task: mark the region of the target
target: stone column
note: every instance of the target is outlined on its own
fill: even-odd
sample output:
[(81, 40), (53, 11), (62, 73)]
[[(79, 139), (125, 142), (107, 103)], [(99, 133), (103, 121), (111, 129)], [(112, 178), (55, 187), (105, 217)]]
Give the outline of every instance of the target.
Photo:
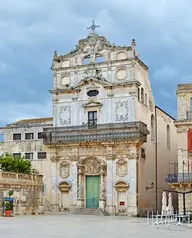
[(105, 181), (104, 183), (105, 168), (106, 166), (105, 165), (101, 165), (100, 174), (100, 194), (99, 205), (99, 209), (104, 210), (105, 206)]
[(84, 203), (83, 188), (82, 178), (83, 172), (83, 165), (79, 164), (81, 165), (78, 165), (78, 184), (77, 199), (77, 206), (78, 208), (82, 208), (84, 207)]

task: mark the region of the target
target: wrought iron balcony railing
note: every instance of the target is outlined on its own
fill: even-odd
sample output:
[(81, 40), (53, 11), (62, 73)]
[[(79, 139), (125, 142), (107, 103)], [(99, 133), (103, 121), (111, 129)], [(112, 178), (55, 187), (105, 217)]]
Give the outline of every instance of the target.
[(192, 173), (175, 173), (173, 174), (168, 174), (166, 179), (164, 180), (168, 183), (192, 183)]
[(63, 144), (71, 143), (90, 142), (111, 141), (134, 140), (139, 140), (143, 142), (147, 142), (147, 135), (150, 133), (147, 129), (147, 125), (141, 122), (130, 122), (126, 123), (117, 123), (101, 124), (97, 124), (96, 126), (90, 128), (90, 126), (86, 125), (66, 127), (56, 127), (44, 128), (43, 137), (44, 144), (48, 144), (65, 143)]

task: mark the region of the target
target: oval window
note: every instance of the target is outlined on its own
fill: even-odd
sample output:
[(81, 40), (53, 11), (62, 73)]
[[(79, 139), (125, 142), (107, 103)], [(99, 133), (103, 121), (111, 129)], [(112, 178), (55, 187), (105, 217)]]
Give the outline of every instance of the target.
[(100, 93), (99, 92), (98, 90), (91, 90), (87, 92), (87, 95), (90, 97), (96, 96)]

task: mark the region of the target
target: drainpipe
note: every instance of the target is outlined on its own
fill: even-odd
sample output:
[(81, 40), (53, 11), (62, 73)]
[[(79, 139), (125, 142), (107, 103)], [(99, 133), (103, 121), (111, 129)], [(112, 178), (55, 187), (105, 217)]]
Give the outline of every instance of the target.
[(155, 205), (155, 209), (157, 214), (158, 206), (158, 193), (157, 189), (158, 177), (158, 162), (157, 147), (157, 137), (158, 139), (157, 134), (157, 108), (155, 105), (155, 202), (156, 200)]

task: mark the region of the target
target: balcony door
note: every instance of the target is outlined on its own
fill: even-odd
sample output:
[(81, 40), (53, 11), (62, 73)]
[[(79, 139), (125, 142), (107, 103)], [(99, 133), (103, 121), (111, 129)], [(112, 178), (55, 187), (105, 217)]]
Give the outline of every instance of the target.
[(88, 127), (91, 128), (96, 128), (97, 126), (97, 111), (91, 111), (89, 112), (88, 113)]

